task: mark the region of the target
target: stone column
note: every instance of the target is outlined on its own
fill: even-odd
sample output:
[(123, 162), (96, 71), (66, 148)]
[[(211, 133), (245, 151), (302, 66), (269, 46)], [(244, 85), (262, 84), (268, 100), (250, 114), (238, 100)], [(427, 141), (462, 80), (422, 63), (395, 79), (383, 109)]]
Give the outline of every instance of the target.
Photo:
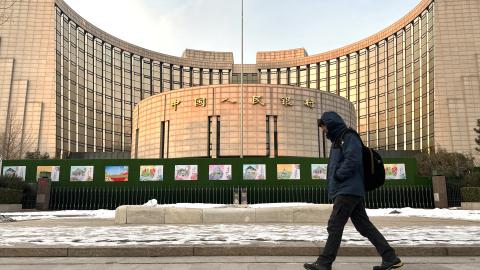
[(432, 181), (434, 200), (434, 204), (435, 208), (448, 208), (448, 202), (446, 184), (446, 180), (445, 176), (434, 176), (432, 177)]

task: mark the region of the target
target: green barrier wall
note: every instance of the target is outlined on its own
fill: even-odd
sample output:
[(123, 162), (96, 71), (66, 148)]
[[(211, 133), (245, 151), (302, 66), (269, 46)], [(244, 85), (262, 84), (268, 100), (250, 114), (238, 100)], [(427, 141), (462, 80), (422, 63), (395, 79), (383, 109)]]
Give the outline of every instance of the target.
[[(329, 159), (291, 157), (271, 158), (249, 158), (219, 158), (215, 159), (203, 158), (159, 159), (132, 159), (110, 160), (105, 159), (75, 160), (3, 160), (3, 166), (26, 166), (26, 182), (36, 182), (36, 166), (60, 166), (60, 176), (59, 182), (52, 182), (55, 187), (190, 187), (252, 187), (273, 186), (277, 187), (314, 186), (326, 186), (326, 180), (312, 180), (311, 175), (311, 164), (327, 164)], [(418, 176), (415, 158), (384, 158), (384, 164), (405, 164), (407, 179), (403, 180), (387, 180), (386, 186), (431, 186), (431, 179)], [(120, 165), (128, 166), (129, 170), (128, 182), (105, 182), (105, 166)], [(208, 179), (208, 168), (209, 164), (232, 164), (232, 180), (221, 180), (213, 181)], [(198, 165), (198, 181), (174, 181), (174, 165)], [(70, 166), (94, 166), (94, 180), (90, 182), (70, 182)], [(266, 164), (266, 180), (242, 180), (243, 164)], [(140, 165), (163, 165), (163, 181), (139, 181)], [(300, 180), (277, 180), (277, 164), (300, 164)]]

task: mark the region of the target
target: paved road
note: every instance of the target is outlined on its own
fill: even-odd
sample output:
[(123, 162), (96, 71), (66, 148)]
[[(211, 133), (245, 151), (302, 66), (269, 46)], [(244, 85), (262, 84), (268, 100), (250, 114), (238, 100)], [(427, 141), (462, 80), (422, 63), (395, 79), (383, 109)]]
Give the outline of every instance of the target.
[[(304, 262), (314, 260), (314, 257), (249, 257), (178, 257), (134, 258), (110, 258), (106, 257), (94, 258), (70, 258), (62, 257), (40, 258), (24, 258), (20, 257), (12, 258), (0, 258), (0, 269), (11, 270), (70, 270), (85, 269), (92, 270), (96, 269), (107, 270), (189, 270), (292, 270), (296, 269), (301, 270)], [(480, 269), (480, 257), (406, 257), (402, 259), (407, 263), (401, 270), (475, 270)], [(338, 270), (369, 270), (380, 261), (378, 257), (339, 257), (333, 269)]]

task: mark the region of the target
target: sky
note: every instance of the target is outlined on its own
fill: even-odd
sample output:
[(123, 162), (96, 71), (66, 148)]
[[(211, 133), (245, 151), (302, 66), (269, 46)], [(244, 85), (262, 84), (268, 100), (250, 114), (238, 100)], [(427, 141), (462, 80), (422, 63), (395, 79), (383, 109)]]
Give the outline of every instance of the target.
[[(181, 56), (185, 48), (201, 50), (234, 52), (234, 62), (239, 65), (241, 61), (241, 0), (64, 0), (81, 16), (101, 29), (119, 38), (136, 45), (155, 51), (175, 56)], [(244, 64), (255, 64), (256, 51), (267, 51), (303, 48), (311, 55), (335, 49), (353, 43), (378, 32), (395, 22), (415, 7), (422, 0), (248, 0), (244, 0)]]

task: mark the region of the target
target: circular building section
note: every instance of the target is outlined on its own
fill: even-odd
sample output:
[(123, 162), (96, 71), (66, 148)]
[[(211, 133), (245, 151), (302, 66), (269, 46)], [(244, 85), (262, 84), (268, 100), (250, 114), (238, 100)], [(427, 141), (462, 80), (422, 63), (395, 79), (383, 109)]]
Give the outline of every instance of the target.
[[(356, 127), (356, 115), (353, 104), (346, 99), (334, 94), (315, 90), (285, 85), (248, 84), (243, 86), (243, 111), (241, 99), (241, 85), (231, 84), (229, 85), (203, 86), (156, 94), (139, 102), (133, 110), (132, 158), (233, 157), (244, 156), (283, 157), (287, 156), (304, 157), (327, 157), (330, 144), (319, 128), (318, 121), (324, 111), (336, 111), (342, 116), (348, 126)], [(243, 143), (242, 145), (241, 126), (242, 110), (243, 112)]]

